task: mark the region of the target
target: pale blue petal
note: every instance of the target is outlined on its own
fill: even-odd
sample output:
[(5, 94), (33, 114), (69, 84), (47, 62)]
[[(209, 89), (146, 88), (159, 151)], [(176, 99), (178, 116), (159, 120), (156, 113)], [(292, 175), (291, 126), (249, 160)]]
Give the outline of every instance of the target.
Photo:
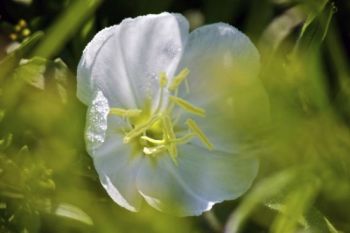
[[(219, 83), (228, 82), (232, 84), (233, 81), (240, 83), (248, 83), (256, 80), (260, 67), (260, 57), (259, 53), (254, 45), (247, 36), (232, 26), (224, 23), (217, 23), (215, 24), (207, 25), (199, 28), (190, 33), (184, 51), (183, 56), (179, 65), (178, 72), (186, 66), (190, 71), (188, 78), (190, 89), (189, 94), (191, 98), (203, 98), (203, 94), (210, 93), (202, 91), (209, 91)], [(208, 97), (220, 97), (216, 95), (221, 93), (217, 89), (218, 93), (212, 91)]]
[[(190, 90), (188, 93), (184, 85), (180, 92), (180, 96), (195, 105), (205, 109), (206, 113), (206, 118), (195, 117), (190, 114), (182, 114), (182, 118), (178, 122), (184, 122), (188, 117), (193, 117), (212, 142), (217, 150), (238, 154), (242, 154), (242, 148), (251, 147), (245, 143), (253, 138), (251, 128), (257, 131), (263, 130), (264, 127), (269, 118), (269, 103), (267, 95), (259, 78), (258, 78), (260, 63), (259, 53), (248, 37), (235, 28), (227, 24), (222, 23), (218, 23), (198, 28), (190, 34), (182, 59), (178, 68), (179, 71), (184, 67), (189, 68), (190, 72), (188, 79)], [(199, 141), (195, 139), (194, 143), (201, 145)]]
[(182, 216), (198, 215), (205, 211), (210, 210), (214, 204), (222, 201), (235, 199), (247, 191), (255, 177), (258, 169), (258, 163), (256, 159), (246, 156), (246, 157), (215, 151), (211, 151), (192, 145), (187, 144), (180, 147), (177, 167), (167, 155), (157, 158), (157, 160), (145, 159), (142, 165), (137, 178), (137, 187), (148, 203), (156, 209)]
[(179, 176), (183, 179), (192, 190), (204, 199), (214, 203), (235, 199), (239, 197), (248, 190), (257, 174), (258, 168), (258, 162), (254, 155), (246, 153), (247, 154), (242, 155), (214, 150), (211, 151), (204, 148), (189, 144), (179, 146), (178, 168), (177, 171)]
[(145, 199), (147, 203), (158, 210), (180, 216), (185, 216), (198, 215), (207, 210), (210, 210), (214, 203), (202, 198), (200, 194), (194, 193), (190, 183), (183, 179), (178, 169), (168, 155), (163, 156), (160, 156), (155, 159), (145, 158), (143, 161), (137, 177), (137, 186), (140, 193)]

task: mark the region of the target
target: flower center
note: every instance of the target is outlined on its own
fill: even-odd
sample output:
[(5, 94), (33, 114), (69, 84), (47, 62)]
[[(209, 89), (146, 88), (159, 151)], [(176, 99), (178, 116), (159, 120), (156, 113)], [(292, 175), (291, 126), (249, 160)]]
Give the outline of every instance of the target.
[[(169, 84), (167, 75), (163, 72), (159, 74), (160, 97), (155, 110), (151, 110), (151, 103), (147, 103), (143, 109), (133, 109), (111, 108), (109, 113), (121, 117), (127, 121), (129, 128), (125, 133), (123, 140), (124, 143), (129, 143), (136, 142), (145, 155), (154, 156), (167, 152), (171, 157), (175, 164), (177, 163), (177, 158), (178, 154), (177, 149), (177, 145), (187, 143), (195, 137), (197, 137), (210, 151), (213, 147), (212, 144), (194, 120), (189, 117), (185, 122), (187, 133), (177, 136), (176, 133), (176, 124), (179, 118), (174, 118), (173, 111), (175, 107), (179, 107), (184, 111), (201, 117), (205, 117), (205, 110), (190, 103), (178, 96), (178, 90), (181, 84), (184, 82), (188, 91), (188, 84), (186, 79), (190, 71), (185, 67)], [(169, 96), (165, 97), (165, 94), (166, 88), (170, 94)]]

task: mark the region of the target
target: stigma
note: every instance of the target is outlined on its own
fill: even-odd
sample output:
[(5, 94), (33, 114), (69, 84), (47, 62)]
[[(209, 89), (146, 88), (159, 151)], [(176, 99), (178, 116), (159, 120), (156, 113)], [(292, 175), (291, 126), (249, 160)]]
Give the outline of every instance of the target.
[[(185, 68), (170, 80), (165, 72), (162, 72), (158, 75), (160, 92), (159, 97), (153, 111), (150, 104), (146, 104), (143, 109), (134, 109), (110, 108), (109, 114), (117, 116), (121, 118), (127, 122), (128, 129), (124, 129), (123, 143), (135, 145), (146, 156), (156, 157), (164, 154), (168, 154), (176, 165), (177, 164), (178, 150), (179, 145), (188, 143), (195, 138), (198, 138), (203, 145), (209, 150), (213, 150), (213, 145), (197, 123), (192, 118), (188, 118), (185, 122), (185, 126), (187, 129), (187, 133), (180, 136), (177, 135), (178, 118), (173, 113), (174, 109), (178, 108), (182, 111), (198, 117), (205, 117), (205, 110), (192, 104), (179, 96), (179, 88), (184, 82), (187, 92), (189, 92), (188, 84), (186, 79), (189, 73), (189, 69)], [(164, 92), (167, 91), (167, 96)]]

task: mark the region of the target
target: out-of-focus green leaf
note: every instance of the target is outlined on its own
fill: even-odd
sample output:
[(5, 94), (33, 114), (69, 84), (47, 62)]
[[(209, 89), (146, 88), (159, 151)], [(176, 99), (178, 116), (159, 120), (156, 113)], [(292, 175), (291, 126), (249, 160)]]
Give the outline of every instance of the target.
[(7, 204), (3, 202), (0, 202), (0, 209), (6, 209), (7, 208)]
[[(302, 214), (298, 220), (297, 220), (299, 225), (303, 227), (305, 232), (329, 233), (339, 233), (335, 228), (329, 221), (320, 211), (313, 207), (311, 207)], [(276, 203), (267, 203), (266, 206), (274, 210), (279, 212), (281, 216), (285, 217), (285, 223), (289, 224), (292, 222), (291, 219), (291, 214), (285, 211), (289, 209), (286, 205), (275, 202)], [(301, 200), (305, 199), (307, 195), (302, 195)], [(296, 206), (300, 206), (299, 200)], [(279, 232), (286, 232), (288, 231), (282, 230)], [(310, 191), (309, 187), (307, 190)], [(311, 193), (307, 193), (305, 194), (309, 194)], [(296, 207), (291, 207), (294, 208)], [(294, 221), (296, 220), (295, 218)]]
[(322, 0), (318, 1), (305, 1), (304, 5), (303, 6), (304, 9), (308, 15), (306, 20), (305, 23), (304, 23), (300, 34), (299, 37), (303, 37), (303, 36), (307, 29), (310, 25), (315, 19), (323, 10), (329, 0)]
[(295, 46), (295, 51), (300, 50), (304, 52), (311, 47), (318, 47), (322, 43), (326, 36), (332, 18), (336, 10), (334, 3), (327, 1), (329, 0), (325, 0), (321, 2), (315, 10), (310, 13), (302, 28)]
[[(23, 81), (39, 89), (43, 90), (52, 83), (56, 86), (56, 90), (61, 98), (62, 102), (67, 103), (67, 92), (66, 90), (67, 78), (71, 75), (69, 70), (65, 63), (59, 58), (52, 61), (39, 57), (35, 57), (31, 59), (22, 59), (18, 67), (14, 70), (13, 75), (14, 79), (19, 82)], [(20, 86), (18, 89), (20, 90)]]
[(69, 69), (65, 63), (59, 58), (56, 58), (53, 63), (51, 62), (50, 68), (51, 68), (55, 82), (57, 91), (63, 103), (67, 103), (68, 99), (67, 89), (67, 84), (68, 78), (72, 77), (72, 75)]
[(84, 211), (77, 207), (73, 205), (66, 203), (62, 203), (58, 205), (58, 207), (54, 210), (54, 214), (58, 216), (67, 218), (71, 219), (84, 223), (88, 225), (93, 225), (93, 221)]
[(0, 139), (0, 150), (4, 150), (8, 148), (11, 144), (13, 139), (13, 135), (11, 133), (9, 134), (4, 138)]
[(331, 222), (325, 217), (324, 217), (324, 221), (326, 222), (329, 232), (330, 233), (343, 233), (339, 231), (331, 224)]
[(283, 40), (285, 40), (288, 35), (294, 30), (294, 28), (301, 24), (307, 17), (305, 13), (302, 9), (302, 5), (299, 5), (289, 9), (281, 15), (275, 18), (267, 27), (264, 31), (261, 38), (258, 46), (266, 50), (271, 50), (269, 49), (275, 50), (279, 47)]
[(298, 172), (294, 170), (287, 170), (289, 171), (284, 171), (266, 179), (262, 181), (245, 197), (243, 201), (237, 209), (232, 213), (227, 222), (225, 228), (225, 233), (236, 233), (240, 231), (244, 224), (246, 220), (253, 210), (257, 207), (259, 203), (263, 203), (264, 202), (278, 193), (282, 189), (296, 178)]
[(331, 223), (320, 211), (315, 208), (310, 208), (310, 209), (305, 215), (305, 219), (308, 225), (310, 230), (313, 232), (317, 232), (324, 233), (322, 232), (329, 233), (339, 233)]
[(309, 53), (303, 53), (298, 56), (289, 56), (290, 61), (286, 67), (287, 67), (288, 76), (293, 80), (294, 80), (297, 88), (297, 95), (304, 112), (308, 114), (315, 112), (326, 111), (330, 107), (330, 103), (328, 93), (326, 82), (320, 58), (320, 51), (316, 48), (310, 48)]
[(5, 110), (0, 109), (0, 123), (2, 121), (5, 115)]
[(39, 57), (35, 57), (29, 60), (25, 59), (21, 59), (19, 67), (15, 70), (14, 74), (14, 78), (23, 80), (36, 87), (40, 89), (44, 89), (45, 85), (44, 76), (46, 69), (47, 60)]
[(76, 0), (71, 3), (67, 9), (56, 22), (48, 31), (45, 37), (40, 45), (38, 45), (32, 54), (39, 57), (50, 58), (62, 48), (69, 38), (73, 36), (75, 31), (80, 27), (82, 22), (98, 7), (102, 0)]
[(333, 67), (337, 85), (339, 89), (336, 94), (336, 100), (338, 107), (339, 111), (343, 116), (346, 122), (350, 125), (350, 73), (349, 58), (346, 51), (346, 46), (341, 43), (342, 39), (337, 24), (333, 22), (330, 26), (328, 35), (325, 41), (327, 46), (327, 50), (330, 57), (330, 59), (333, 63), (334, 67)]
[(11, 53), (2, 60), (0, 62), (0, 68), (1, 66), (0, 73), (0, 82), (6, 77), (11, 75), (11, 73), (13, 70), (19, 63), (22, 58), (27, 55), (32, 48), (36, 45), (38, 41), (42, 38), (43, 34), (42, 32), (37, 32), (22, 42), (19, 48), (18, 48)]
[(260, 47), (264, 49), (269, 49), (276, 50), (285, 39), (292, 33), (295, 28), (301, 24), (303, 24), (295, 48), (301, 45), (316, 45), (323, 41), (327, 33), (330, 22), (335, 11), (334, 3), (328, 3), (328, 0), (323, 0), (321, 1), (306, 1), (296, 6), (289, 9), (280, 16), (275, 18), (264, 31), (260, 41)]
[[(318, 191), (318, 187), (319, 185), (308, 182), (307, 183), (301, 184), (295, 190), (291, 190), (291, 192), (286, 195), (282, 211), (284, 212), (278, 215), (274, 221), (271, 227), (271, 233), (279, 233), (281, 232), (286, 233), (292, 233), (296, 231), (300, 222), (306, 229), (310, 227), (308, 225), (305, 221), (303, 217), (304, 213), (308, 210), (316, 195)], [(326, 233), (325, 231), (322, 232)]]

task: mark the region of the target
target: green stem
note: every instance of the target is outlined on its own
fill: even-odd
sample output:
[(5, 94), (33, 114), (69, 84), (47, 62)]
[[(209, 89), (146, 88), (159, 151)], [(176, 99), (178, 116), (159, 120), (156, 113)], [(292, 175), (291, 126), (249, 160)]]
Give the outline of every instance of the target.
[(208, 224), (212, 229), (214, 232), (219, 233), (223, 232), (223, 227), (222, 225), (216, 216), (213, 211), (208, 211), (203, 214), (204, 219), (206, 220)]

